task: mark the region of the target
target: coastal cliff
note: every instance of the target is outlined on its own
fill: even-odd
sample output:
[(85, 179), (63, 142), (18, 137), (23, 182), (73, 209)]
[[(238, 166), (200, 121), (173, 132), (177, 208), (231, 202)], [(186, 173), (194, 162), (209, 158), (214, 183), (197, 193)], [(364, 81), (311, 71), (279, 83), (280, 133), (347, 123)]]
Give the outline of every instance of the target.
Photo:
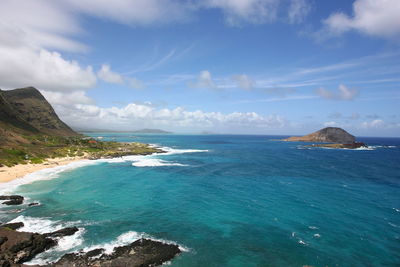
[[(41, 93), (35, 87), (27, 87), (18, 89), (3, 91), (5, 90), (0, 90), (0, 123), (3, 129), (8, 129), (7, 137), (25, 134), (43, 134), (61, 136), (76, 136), (79, 134), (74, 131), (58, 117), (53, 108)], [(1, 135), (7, 135), (2, 130)]]
[(282, 141), (293, 141), (310, 142), (333, 143), (347, 144), (351, 144), (355, 142), (356, 140), (354, 136), (348, 133), (348, 132), (341, 128), (335, 127), (327, 127), (320, 130), (310, 134), (304, 136), (298, 137), (290, 137)]

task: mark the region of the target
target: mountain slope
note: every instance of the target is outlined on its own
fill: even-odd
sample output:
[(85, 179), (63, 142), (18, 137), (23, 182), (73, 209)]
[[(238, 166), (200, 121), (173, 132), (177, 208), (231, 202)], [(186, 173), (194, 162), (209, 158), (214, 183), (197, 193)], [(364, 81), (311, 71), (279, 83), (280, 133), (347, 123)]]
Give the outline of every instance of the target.
[(314, 142), (325, 142), (332, 143), (351, 144), (355, 142), (356, 141), (354, 136), (350, 134), (346, 131), (340, 128), (336, 127), (327, 127), (325, 128), (310, 134), (304, 136), (298, 137), (291, 137), (283, 140), (286, 141), (293, 141)]
[(52, 107), (38, 90), (33, 87), (28, 87), (6, 91), (0, 91), (0, 95), (2, 96), (2, 106), (0, 111), (2, 115), (5, 114), (4, 119), (1, 115), (0, 121), (8, 123), (18, 127), (18, 128), (32, 132), (39, 132), (51, 135), (68, 136), (78, 135), (70, 127), (60, 120)]
[(42, 135), (40, 134), (59, 136), (74, 136), (79, 135), (70, 128), (70, 127), (60, 120), (52, 107), (38, 90), (32, 87), (29, 87), (7, 91), (0, 90), (0, 144), (5, 145), (9, 145), (21, 143), (27, 143), (31, 142), (25, 137), (32, 135)]

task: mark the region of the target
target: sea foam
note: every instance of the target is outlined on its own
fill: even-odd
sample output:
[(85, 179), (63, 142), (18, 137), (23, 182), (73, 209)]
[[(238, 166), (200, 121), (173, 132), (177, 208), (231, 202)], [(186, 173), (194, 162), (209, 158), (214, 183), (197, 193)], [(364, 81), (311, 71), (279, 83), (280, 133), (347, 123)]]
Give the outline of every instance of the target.
[(6, 183), (0, 183), (0, 194), (9, 194), (13, 192), (21, 185), (28, 184), (41, 180), (51, 180), (59, 177), (60, 173), (82, 167), (92, 165), (103, 163), (112, 163), (133, 162), (132, 166), (140, 167), (151, 166), (155, 167), (160, 166), (187, 166), (176, 162), (170, 162), (163, 160), (157, 158), (159, 157), (176, 154), (191, 153), (207, 152), (210, 150), (186, 149), (179, 149), (167, 147), (161, 147), (153, 144), (150, 146), (159, 148), (166, 152), (165, 153), (146, 155), (133, 155), (106, 159), (88, 160), (83, 160), (70, 163), (65, 165), (48, 168), (37, 171)]

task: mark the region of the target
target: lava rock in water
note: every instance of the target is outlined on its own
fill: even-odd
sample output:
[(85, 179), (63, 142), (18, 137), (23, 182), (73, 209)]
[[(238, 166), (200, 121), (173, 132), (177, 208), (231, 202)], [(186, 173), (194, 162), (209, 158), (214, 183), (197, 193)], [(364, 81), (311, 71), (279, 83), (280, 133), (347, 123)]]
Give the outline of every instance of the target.
[(0, 227), (6, 227), (13, 230), (16, 230), (24, 226), (24, 223), (22, 222), (18, 222), (14, 223), (9, 223), (0, 225)]
[(160, 265), (170, 260), (180, 253), (181, 251), (177, 245), (164, 243), (147, 239), (140, 239), (128, 245), (115, 248), (112, 254), (104, 254), (104, 249), (98, 249), (90, 251), (86, 253), (81, 252), (81, 253), (66, 254), (57, 262), (52, 266), (57, 267), (68, 267), (72, 266), (77, 267), (120, 267), (124, 266), (135, 267), (155, 266)]
[(80, 230), (76, 227), (68, 227), (54, 232), (48, 233), (43, 234), (44, 237), (49, 237), (54, 238), (68, 236), (72, 235), (78, 231)]
[(19, 264), (30, 260), (38, 254), (56, 245), (57, 243), (54, 239), (47, 238), (40, 234), (34, 233), (22, 232), (18, 232), (4, 227), (0, 227), (0, 238), (2, 238), (3, 242), (0, 247), (0, 260), (4, 261), (3, 265), (7, 266), (7, 262), (13, 266), (20, 266), (14, 264)]
[(2, 204), (9, 205), (19, 205), (23, 203), (24, 197), (17, 195), (6, 196), (2, 195), (1, 197), (0, 195), (0, 200), (9, 200), (2, 203)]
[(41, 205), (37, 202), (33, 202), (27, 205), (30, 207), (33, 206), (37, 206)]

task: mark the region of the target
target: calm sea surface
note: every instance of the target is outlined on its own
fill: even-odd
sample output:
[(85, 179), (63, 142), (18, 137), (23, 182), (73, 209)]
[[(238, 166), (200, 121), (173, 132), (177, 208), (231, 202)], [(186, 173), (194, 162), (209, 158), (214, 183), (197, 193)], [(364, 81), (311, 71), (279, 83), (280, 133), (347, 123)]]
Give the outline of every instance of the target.
[(275, 141), (280, 136), (190, 135), (146, 135), (106, 133), (91, 133), (92, 136), (103, 136), (103, 140), (132, 141), (156, 144), (167, 148), (170, 153), (144, 157), (140, 156), (104, 161), (92, 161), (56, 169), (39, 172), (26, 178), (36, 182), (22, 185), (12, 190), (11, 186), (0, 188), (27, 196), (31, 202), (38, 201), (42, 205), (34, 207), (22, 206), (23, 210), (17, 213), (16, 207), (0, 207), (0, 221), (24, 221), (26, 225), (22, 230), (45, 232), (73, 225), (80, 227), (80, 231), (73, 236), (62, 239), (59, 247), (44, 253), (30, 263), (40, 263), (55, 259), (65, 253), (82, 249), (87, 250), (100, 246), (108, 248), (129, 243), (142, 236), (178, 243), (186, 251), (171, 262), (171, 266), (247, 266), (400, 266), (400, 138), (358, 138), (372, 146), (371, 150), (302, 149), (300, 143)]

